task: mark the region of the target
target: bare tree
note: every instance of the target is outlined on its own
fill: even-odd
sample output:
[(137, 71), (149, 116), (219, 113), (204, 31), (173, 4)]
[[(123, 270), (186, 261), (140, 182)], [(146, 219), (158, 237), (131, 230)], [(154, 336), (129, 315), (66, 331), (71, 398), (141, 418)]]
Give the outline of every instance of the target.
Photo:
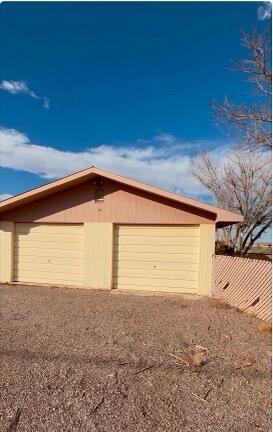
[(212, 158), (208, 153), (204, 153), (197, 159), (193, 170), (193, 174), (211, 194), (218, 205), (226, 209), (242, 214), (245, 220), (241, 226), (223, 228), (228, 246), (234, 251), (239, 248), (240, 240), (240, 230), (242, 235), (241, 244), (241, 251), (244, 256), (254, 243), (271, 225), (272, 190), (271, 183), (271, 153), (258, 151), (230, 150), (222, 160), (218, 161)]
[(222, 105), (214, 101), (212, 105), (215, 116), (216, 122), (227, 125), (229, 133), (233, 132), (235, 138), (248, 149), (255, 150), (262, 148), (272, 148), (272, 136), (271, 132), (272, 124), (272, 119), (271, 98), (272, 92), (271, 43), (270, 34), (266, 32), (262, 35), (254, 31), (251, 36), (243, 32), (242, 40), (244, 45), (248, 50), (249, 55), (248, 58), (238, 61), (234, 66), (234, 70), (245, 74), (256, 90), (256, 101), (250, 105), (242, 105), (238, 106), (232, 103), (226, 97)]

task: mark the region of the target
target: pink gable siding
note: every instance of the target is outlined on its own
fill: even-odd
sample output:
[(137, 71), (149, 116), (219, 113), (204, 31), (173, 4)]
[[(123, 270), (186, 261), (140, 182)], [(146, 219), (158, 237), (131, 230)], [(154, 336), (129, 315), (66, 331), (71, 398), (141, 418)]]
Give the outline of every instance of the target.
[(1, 214), (1, 220), (20, 222), (76, 223), (87, 222), (139, 223), (178, 224), (188, 224), (215, 223), (214, 215), (203, 210), (194, 208), (180, 203), (176, 203), (164, 198), (157, 197), (147, 192), (137, 190), (129, 186), (125, 186), (107, 179), (102, 186), (105, 192), (104, 202), (95, 202), (94, 197), (94, 193), (95, 187), (94, 180), (89, 180), (81, 184), (27, 204)]

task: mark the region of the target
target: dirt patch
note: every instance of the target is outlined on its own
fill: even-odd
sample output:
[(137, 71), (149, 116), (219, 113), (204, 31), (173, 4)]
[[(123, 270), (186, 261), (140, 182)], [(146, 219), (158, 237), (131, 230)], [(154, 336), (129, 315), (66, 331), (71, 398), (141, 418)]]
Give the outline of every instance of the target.
[(1, 301), (1, 366), (0, 370), (1, 402), (0, 431), (34, 432), (89, 431), (103, 432), (190, 431), (270, 431), (271, 359), (270, 338), (257, 331), (260, 321), (231, 308), (216, 307), (212, 300), (205, 298), (199, 300), (176, 296), (137, 296), (87, 290), (2, 285), (0, 289)]

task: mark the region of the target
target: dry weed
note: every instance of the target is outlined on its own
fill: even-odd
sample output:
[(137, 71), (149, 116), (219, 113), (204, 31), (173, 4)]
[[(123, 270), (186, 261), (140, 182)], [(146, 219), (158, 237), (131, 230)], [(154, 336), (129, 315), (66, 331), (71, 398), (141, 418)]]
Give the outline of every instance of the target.
[(272, 332), (272, 328), (271, 324), (267, 322), (262, 322), (264, 323), (259, 324), (256, 328), (258, 332), (265, 336), (270, 336)]
[(200, 367), (206, 363), (206, 360), (204, 354), (201, 353), (196, 351), (196, 352), (188, 357), (188, 362), (194, 366), (199, 367)]
[[(181, 354), (177, 355), (173, 354), (169, 354), (173, 357), (177, 360), (178, 360), (178, 365), (185, 365), (189, 367), (192, 366), (199, 368), (204, 365), (207, 361), (208, 350), (205, 348), (201, 347), (201, 346), (197, 349), (198, 345), (195, 350), (194, 350), (189, 354), (185, 354), (182, 358)], [(180, 350), (179, 353), (181, 352)]]

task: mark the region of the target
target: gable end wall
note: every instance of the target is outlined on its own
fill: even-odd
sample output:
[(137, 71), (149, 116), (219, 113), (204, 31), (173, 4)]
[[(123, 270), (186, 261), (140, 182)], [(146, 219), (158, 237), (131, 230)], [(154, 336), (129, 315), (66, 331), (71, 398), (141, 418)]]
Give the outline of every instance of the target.
[(213, 214), (162, 198), (106, 179), (101, 187), (105, 190), (104, 202), (95, 202), (95, 185), (93, 179), (71, 188), (51, 195), (21, 206), (12, 210), (4, 212), (0, 216), (0, 220), (18, 222), (68, 223), (100, 222), (134, 224), (215, 224), (215, 219)]

